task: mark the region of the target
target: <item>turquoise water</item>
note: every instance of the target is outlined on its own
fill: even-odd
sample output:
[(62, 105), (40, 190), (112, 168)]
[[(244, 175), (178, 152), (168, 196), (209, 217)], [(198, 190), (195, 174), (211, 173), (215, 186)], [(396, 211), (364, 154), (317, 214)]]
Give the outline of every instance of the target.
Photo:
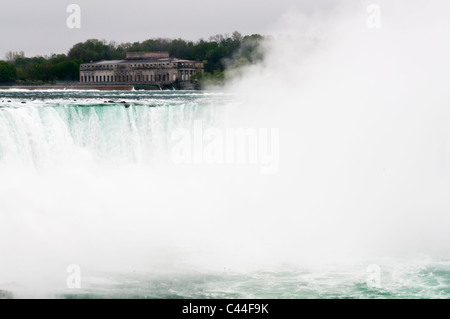
[(111, 274), (101, 277), (106, 279), (100, 283), (94, 281), (86, 288), (59, 296), (65, 298), (131, 298), (135, 299), (156, 298), (181, 299), (185, 298), (200, 299), (216, 298), (229, 299), (339, 299), (448, 299), (450, 292), (450, 264), (446, 262), (432, 262), (423, 264), (403, 264), (399, 263), (393, 268), (386, 267), (388, 271), (381, 271), (380, 276), (381, 281), (379, 286), (372, 286), (366, 282), (368, 276), (364, 267), (346, 266), (330, 266), (324, 269), (320, 267), (309, 269), (296, 268), (292, 269), (279, 269), (275, 271), (260, 271), (247, 274), (232, 273), (228, 271), (212, 273), (200, 273), (193, 271), (186, 274), (167, 274), (163, 275), (130, 273), (126, 274)]
[[(40, 156), (59, 156), (58, 152), (69, 146), (81, 146), (102, 159), (126, 162), (127, 161), (149, 160), (151, 156), (157, 152), (158, 148), (165, 147), (170, 137), (170, 131), (179, 126), (191, 125), (195, 118), (200, 118), (204, 121), (210, 121), (213, 116), (215, 102), (222, 99), (220, 94), (207, 95), (190, 92), (181, 93), (173, 91), (165, 91), (148, 93), (148, 91), (120, 92), (45, 91), (7, 91), (1, 93), (0, 102), (2, 107), (0, 135), (1, 139), (0, 158), (4, 161), (8, 159), (36, 164), (54, 159), (41, 159)], [(44, 149), (50, 153), (41, 153)]]
[[(1, 296), (59, 298), (450, 298), (450, 260), (446, 254), (446, 205), (435, 214), (430, 207), (409, 219), (393, 210), (352, 210), (353, 197), (329, 200), (322, 184), (299, 172), (291, 159), (276, 175), (262, 176), (254, 165), (174, 164), (171, 154), (175, 141), (172, 135), (180, 128), (193, 129), (197, 120), (205, 127), (222, 128), (230, 112), (243, 104), (236, 95), (214, 92), (178, 91), (89, 92), (77, 91), (14, 91), (0, 91), (0, 284)], [(79, 265), (79, 286), (73, 287), (66, 282), (72, 275), (67, 266)], [(423, 244), (427, 238), (439, 238), (439, 246), (431, 246)], [(435, 219), (439, 227), (433, 228), (422, 221)], [(340, 188), (330, 191), (341, 194)], [(306, 194), (315, 194), (312, 200)]]

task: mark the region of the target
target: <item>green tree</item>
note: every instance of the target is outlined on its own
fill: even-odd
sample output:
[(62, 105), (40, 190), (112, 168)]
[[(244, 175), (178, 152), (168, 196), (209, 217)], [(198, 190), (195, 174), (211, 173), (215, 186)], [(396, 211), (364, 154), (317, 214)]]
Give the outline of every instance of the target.
[(170, 56), (175, 57), (182, 59), (192, 59), (193, 46), (194, 46), (192, 42), (187, 42), (181, 39), (175, 39), (177, 40), (172, 40), (168, 47), (168, 51)]
[(75, 81), (79, 79), (79, 65), (80, 64), (75, 61), (64, 61), (51, 66), (50, 69), (50, 74), (51, 78), (62, 81)]
[(0, 82), (11, 82), (15, 81), (17, 75), (16, 68), (11, 64), (4, 61), (0, 61)]
[(90, 39), (83, 43), (79, 43), (75, 45), (69, 50), (68, 57), (69, 60), (79, 60), (83, 62), (97, 61), (102, 60), (107, 60), (111, 59), (113, 55), (114, 45), (109, 45), (103, 40), (101, 41), (97, 39)]

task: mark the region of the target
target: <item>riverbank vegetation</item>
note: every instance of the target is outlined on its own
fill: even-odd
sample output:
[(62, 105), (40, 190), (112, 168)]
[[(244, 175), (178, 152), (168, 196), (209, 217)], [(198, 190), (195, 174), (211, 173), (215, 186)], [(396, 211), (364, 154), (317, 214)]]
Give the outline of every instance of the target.
[(7, 83), (52, 83), (66, 81), (79, 81), (79, 64), (105, 60), (117, 60), (124, 59), (127, 52), (169, 52), (170, 56), (182, 59), (201, 61), (204, 63), (205, 70), (204, 74), (194, 77), (200, 84), (208, 82), (216, 84), (223, 83), (227, 70), (234, 69), (261, 61), (264, 55), (261, 44), (266, 38), (257, 34), (244, 36), (234, 31), (231, 35), (227, 34), (211, 36), (208, 40), (201, 40), (194, 42), (181, 39), (151, 39), (141, 42), (118, 44), (114, 42), (107, 43), (105, 40), (91, 39), (84, 42), (75, 44), (66, 54), (54, 54), (47, 56), (26, 57), (24, 52), (8, 52), (5, 57), (5, 61), (0, 61), (0, 82)]

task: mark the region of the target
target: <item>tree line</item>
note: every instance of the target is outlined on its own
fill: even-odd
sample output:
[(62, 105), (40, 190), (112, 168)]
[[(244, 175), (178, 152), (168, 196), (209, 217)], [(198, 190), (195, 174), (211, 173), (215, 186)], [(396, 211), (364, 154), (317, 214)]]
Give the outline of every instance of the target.
[(266, 38), (258, 34), (242, 36), (238, 31), (231, 34), (219, 34), (211, 37), (207, 40), (201, 40), (194, 42), (181, 39), (150, 39), (142, 42), (126, 43), (118, 44), (114, 42), (108, 43), (104, 40), (92, 39), (76, 44), (65, 54), (53, 54), (49, 56), (25, 57), (24, 52), (8, 52), (5, 57), (5, 61), (0, 61), (0, 82), (35, 83), (48, 83), (60, 81), (79, 81), (79, 64), (105, 60), (117, 60), (124, 59), (127, 52), (169, 52), (170, 56), (182, 59), (202, 61), (205, 67), (205, 73), (196, 79), (200, 81), (206, 80), (219, 82), (223, 80), (226, 69), (254, 63), (262, 60), (264, 54), (261, 44)]

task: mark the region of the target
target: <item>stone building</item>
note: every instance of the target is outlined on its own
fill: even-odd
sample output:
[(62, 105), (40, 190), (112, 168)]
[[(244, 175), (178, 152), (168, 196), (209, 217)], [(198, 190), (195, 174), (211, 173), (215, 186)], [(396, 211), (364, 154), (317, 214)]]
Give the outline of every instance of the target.
[(102, 84), (115, 85), (121, 84), (134, 85), (155, 85), (161, 87), (168, 85), (174, 85), (182, 89), (192, 87), (191, 77), (198, 72), (202, 73), (204, 67), (202, 62), (187, 60), (182, 60), (175, 58), (170, 58), (168, 52), (131, 52), (126, 54), (126, 60), (117, 60), (105, 61), (83, 64), (80, 67), (80, 80), (81, 84), (93, 84), (98, 85)]

